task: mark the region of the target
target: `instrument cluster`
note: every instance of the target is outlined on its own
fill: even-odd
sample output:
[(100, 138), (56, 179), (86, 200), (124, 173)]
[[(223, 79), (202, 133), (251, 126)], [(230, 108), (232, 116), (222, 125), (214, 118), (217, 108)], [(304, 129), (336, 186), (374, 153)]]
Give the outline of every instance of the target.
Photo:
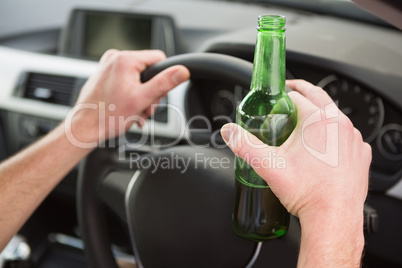
[[(374, 175), (381, 183), (373, 184), (380, 190), (387, 187), (401, 175), (402, 169), (402, 120), (401, 111), (388, 99), (383, 97), (378, 90), (373, 89), (365, 84), (345, 75), (327, 72), (311, 70), (304, 70), (292, 69), (287, 71), (287, 79), (299, 78), (307, 80), (324, 89), (334, 101), (342, 112), (349, 117), (353, 124), (362, 134), (363, 140), (372, 146), (373, 154), (372, 170)], [(189, 91), (187, 99), (188, 116), (202, 115), (206, 118), (212, 131), (218, 131), (225, 123), (235, 122), (236, 112), (236, 107), (249, 90), (240, 86), (220, 81), (204, 80), (193, 84)], [(197, 124), (189, 126), (194, 129), (201, 128), (206, 128), (206, 124)], [(196, 99), (199, 103), (195, 104)]]

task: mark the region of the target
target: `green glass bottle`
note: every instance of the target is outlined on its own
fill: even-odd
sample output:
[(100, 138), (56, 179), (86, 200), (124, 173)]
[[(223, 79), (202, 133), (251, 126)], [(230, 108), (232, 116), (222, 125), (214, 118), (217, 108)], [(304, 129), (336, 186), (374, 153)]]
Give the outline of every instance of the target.
[[(255, 50), (252, 80), (250, 90), (246, 97), (242, 100), (237, 109), (236, 123), (252, 133), (265, 143), (272, 146), (279, 146), (286, 140), (293, 130), (297, 121), (297, 114), (294, 106), (285, 90), (286, 69), (285, 64), (285, 17), (274, 15), (263, 15), (258, 18), (259, 25)], [(233, 229), (236, 234), (251, 240), (260, 242), (285, 235), (289, 225), (289, 214), (264, 180), (242, 159), (236, 156), (236, 164), (235, 177), (236, 189), (235, 206), (233, 216)], [(267, 155), (267, 159), (255, 159), (251, 161), (261, 161), (272, 168), (284, 168), (284, 159), (276, 159), (276, 155)]]

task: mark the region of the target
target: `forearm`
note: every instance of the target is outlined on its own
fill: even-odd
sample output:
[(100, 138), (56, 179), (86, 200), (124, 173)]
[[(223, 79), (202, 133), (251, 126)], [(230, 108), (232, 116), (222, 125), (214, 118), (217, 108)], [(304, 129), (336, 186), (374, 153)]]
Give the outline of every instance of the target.
[(0, 166), (0, 204), (2, 213), (0, 215), (0, 251), (3, 249), (9, 240), (21, 227), (43, 200), (71, 169), (86, 155), (92, 150), (84, 149), (72, 145), (65, 135), (63, 123), (46, 136), (20, 153), (4, 162)]
[(298, 268), (315, 267), (326, 267), (331, 268), (348, 267), (360, 267), (362, 254), (364, 245), (363, 226), (363, 213), (352, 213), (345, 210), (333, 213), (332, 212), (318, 217), (314, 216), (301, 219), (302, 233), (302, 238), (298, 264)]

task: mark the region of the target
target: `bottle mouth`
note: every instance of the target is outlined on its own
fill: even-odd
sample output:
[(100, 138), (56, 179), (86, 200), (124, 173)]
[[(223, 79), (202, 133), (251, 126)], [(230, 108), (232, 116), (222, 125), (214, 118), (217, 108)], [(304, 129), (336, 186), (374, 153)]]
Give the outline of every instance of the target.
[(259, 27), (257, 28), (262, 29), (281, 30), (285, 30), (286, 18), (285, 16), (279, 15), (260, 15), (258, 18), (258, 23)]

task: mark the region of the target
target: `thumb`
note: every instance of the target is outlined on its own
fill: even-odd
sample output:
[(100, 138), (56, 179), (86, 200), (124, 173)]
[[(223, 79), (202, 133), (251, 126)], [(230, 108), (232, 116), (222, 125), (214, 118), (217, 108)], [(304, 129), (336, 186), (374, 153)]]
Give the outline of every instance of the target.
[(275, 157), (277, 153), (277, 148), (266, 145), (255, 136), (240, 126), (234, 123), (230, 123), (224, 125), (221, 129), (221, 134), (228, 147), (232, 150), (234, 154), (241, 158), (249, 164), (257, 173), (260, 176), (270, 184), (269, 181), (272, 173), (277, 172), (273, 165), (272, 157)]
[(156, 99), (160, 98), (168, 93), (167, 92), (182, 83), (189, 79), (190, 75), (189, 70), (185, 67), (180, 65), (176, 65), (166, 69), (155, 76), (150, 80), (143, 84), (142, 90), (144, 91), (142, 93), (145, 98), (150, 100), (151, 102)]

